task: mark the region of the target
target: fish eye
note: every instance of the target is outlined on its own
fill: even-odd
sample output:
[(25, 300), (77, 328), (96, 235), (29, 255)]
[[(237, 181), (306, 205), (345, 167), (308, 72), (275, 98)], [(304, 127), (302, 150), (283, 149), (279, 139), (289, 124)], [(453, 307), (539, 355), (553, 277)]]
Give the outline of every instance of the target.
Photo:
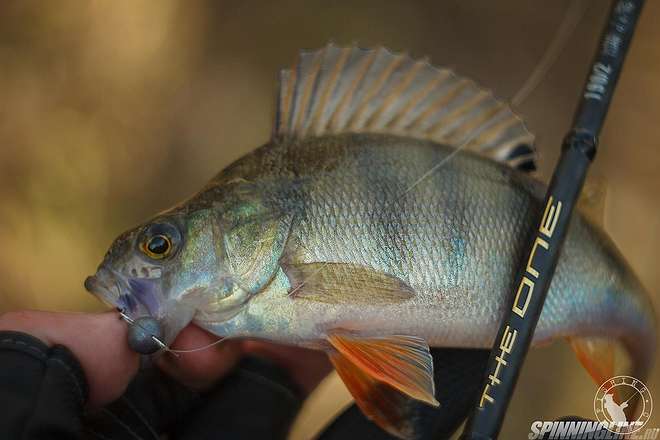
[(170, 238), (163, 234), (159, 234), (153, 236), (146, 241), (143, 246), (143, 252), (151, 258), (156, 259), (161, 259), (167, 257), (171, 253), (172, 249), (172, 242)]
[(181, 243), (181, 235), (177, 227), (169, 223), (159, 222), (151, 224), (145, 228), (137, 241), (137, 247), (145, 256), (153, 260), (162, 260), (168, 257), (172, 256)]

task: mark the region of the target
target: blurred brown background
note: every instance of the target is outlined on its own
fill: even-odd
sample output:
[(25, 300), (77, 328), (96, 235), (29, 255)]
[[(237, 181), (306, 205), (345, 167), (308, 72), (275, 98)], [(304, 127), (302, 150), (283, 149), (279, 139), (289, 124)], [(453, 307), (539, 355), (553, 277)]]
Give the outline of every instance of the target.
[[(290, 64), (299, 48), (316, 48), (331, 40), (339, 44), (383, 45), (449, 66), (494, 90), (499, 97), (511, 98), (526, 79), (558, 28), (569, 1), (387, 1), (383, 0), (319, 1), (90, 1), (45, 2), (9, 0), (0, 4), (0, 301), (0, 312), (20, 308), (98, 310), (101, 305), (81, 288), (83, 278), (93, 272), (112, 239), (123, 230), (198, 190), (215, 172), (268, 139), (273, 114), (277, 69)], [(605, 225), (658, 304), (660, 273), (654, 251), (660, 247), (660, 123), (660, 29), (653, 24), (660, 13), (660, 2), (650, 2), (646, 7), (603, 134), (593, 173), (606, 176), (610, 184)], [(593, 0), (558, 61), (541, 84), (518, 109), (538, 137), (543, 178), (547, 179), (558, 155), (560, 142), (568, 126), (609, 2)], [(596, 389), (563, 343), (533, 351), (527, 363), (501, 438), (524, 438), (532, 421), (572, 414), (593, 417), (592, 400)], [(305, 439), (327, 416), (322, 414), (345, 403), (345, 393), (332, 379), (314, 398), (322, 403), (306, 408), (292, 437)], [(659, 370), (647, 385), (660, 406)], [(649, 426), (660, 426), (657, 414)]]

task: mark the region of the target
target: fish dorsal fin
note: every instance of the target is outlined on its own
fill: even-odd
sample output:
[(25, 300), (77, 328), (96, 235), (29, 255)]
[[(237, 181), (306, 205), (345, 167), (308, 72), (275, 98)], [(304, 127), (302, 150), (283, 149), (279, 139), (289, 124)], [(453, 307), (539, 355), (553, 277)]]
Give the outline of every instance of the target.
[(406, 55), (393, 53), (383, 48), (370, 50), (356, 47), (341, 48), (331, 44), (319, 50), (301, 53), (293, 68), (281, 71), (278, 107), (274, 130), (274, 138), (299, 138), (351, 132), (384, 133), (434, 141), (441, 144), (470, 150), (523, 170), (534, 170), (536, 154), (533, 144), (534, 137), (527, 129), (524, 123), (507, 105), (468, 79), (457, 75), (447, 68), (434, 68), (425, 60), (414, 60)]
[(340, 333), (330, 333), (327, 339), (333, 349), (330, 353), (330, 358), (335, 368), (364, 414), (385, 430), (401, 438), (413, 438), (415, 429), (414, 421), (409, 419), (410, 407), (410, 398), (434, 406), (440, 406), (435, 397), (433, 374), (433, 362), (428, 346), (424, 340), (418, 337), (401, 335), (380, 337), (363, 337)]

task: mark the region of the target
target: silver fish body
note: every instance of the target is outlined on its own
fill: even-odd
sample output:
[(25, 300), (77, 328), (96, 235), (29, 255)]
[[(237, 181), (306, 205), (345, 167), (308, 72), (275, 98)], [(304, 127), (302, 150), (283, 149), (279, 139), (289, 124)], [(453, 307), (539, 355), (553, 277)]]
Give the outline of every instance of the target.
[[(431, 346), (490, 347), (504, 311), (512, 299), (514, 279), (526, 245), (540, 215), (544, 186), (532, 178), (500, 164), (466, 153), (456, 155), (422, 180), (418, 180), (441, 162), (454, 150), (434, 143), (382, 135), (337, 135), (292, 143), (271, 143), (230, 167), (216, 178), (212, 187), (190, 202), (199, 207), (212, 203), (213, 194), (226, 196), (222, 182), (235, 182), (237, 178), (260, 189), (267, 204), (291, 222), (286, 248), (280, 258), (283, 264), (324, 262), (356, 264), (402, 279), (416, 294), (408, 301), (391, 305), (355, 303), (331, 304), (297, 298), (284, 271), (273, 273), (273, 282), (252, 297), (240, 313), (226, 322), (202, 322), (207, 329), (224, 336), (240, 335), (306, 343), (322, 340), (329, 329), (343, 328), (368, 334), (416, 334), (426, 339)], [(652, 353), (655, 346), (654, 319), (647, 296), (615, 246), (600, 229), (578, 214), (573, 217), (570, 229), (535, 336), (537, 342), (572, 336), (593, 336), (617, 338), (623, 335), (635, 353)]]

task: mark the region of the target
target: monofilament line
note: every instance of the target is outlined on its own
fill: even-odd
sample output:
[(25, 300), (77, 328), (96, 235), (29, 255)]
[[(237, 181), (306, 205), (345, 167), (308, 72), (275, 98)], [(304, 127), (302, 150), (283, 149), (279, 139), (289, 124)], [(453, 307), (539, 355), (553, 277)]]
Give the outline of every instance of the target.
[(564, 49), (569, 39), (581, 21), (589, 6), (584, 0), (572, 0), (569, 4), (565, 12), (561, 23), (553, 39), (545, 51), (542, 57), (525, 82), (511, 100), (511, 105), (517, 107), (536, 89)]
[[(519, 106), (535, 89), (538, 86), (564, 49), (572, 34), (582, 19), (588, 7), (586, 1), (570, 1), (561, 23), (554, 37), (546, 49), (543, 55), (524, 83), (513, 97), (511, 101), (512, 106)], [(402, 193), (396, 200), (409, 192), (429, 177), (458, 154), (479, 132), (474, 132), (447, 156), (434, 165)]]
[(223, 338), (220, 338), (214, 342), (213, 342), (201, 347), (192, 349), (169, 349), (168, 351), (173, 353), (174, 354), (178, 354), (191, 353), (205, 350), (221, 343), (227, 340), (233, 338), (227, 337)]

